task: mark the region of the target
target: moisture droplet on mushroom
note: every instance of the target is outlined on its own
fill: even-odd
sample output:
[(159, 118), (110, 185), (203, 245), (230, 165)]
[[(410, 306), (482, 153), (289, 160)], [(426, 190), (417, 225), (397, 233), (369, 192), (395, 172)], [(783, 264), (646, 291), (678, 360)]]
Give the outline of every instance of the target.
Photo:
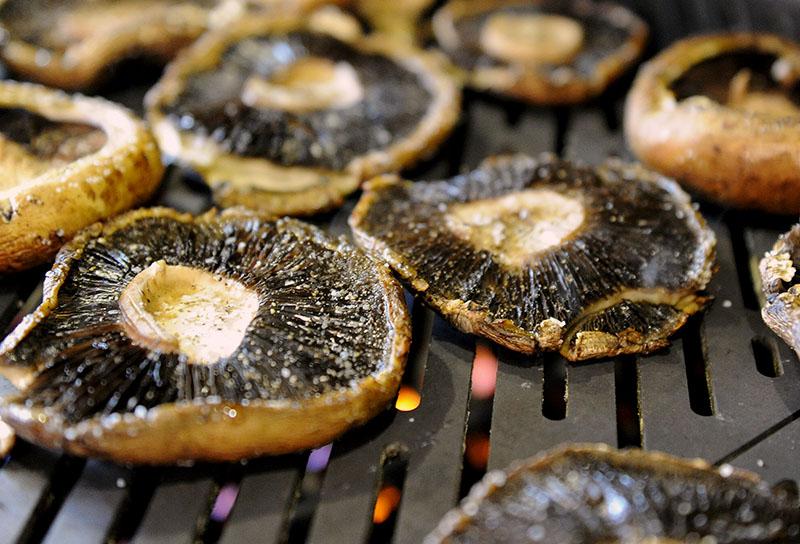
[(21, 391), (0, 401), (0, 417), (25, 439), (74, 454), (108, 458), (122, 462), (161, 464), (190, 460), (230, 460), (302, 450), (329, 442), (346, 430), (364, 422), (389, 405), (396, 394), (410, 341), (409, 319), (401, 288), (387, 268), (341, 240), (334, 240), (312, 226), (289, 219), (271, 221), (246, 211), (210, 212), (197, 218), (165, 209), (140, 210), (84, 231), (62, 249), (45, 283), (43, 302), (0, 344), (0, 369)]

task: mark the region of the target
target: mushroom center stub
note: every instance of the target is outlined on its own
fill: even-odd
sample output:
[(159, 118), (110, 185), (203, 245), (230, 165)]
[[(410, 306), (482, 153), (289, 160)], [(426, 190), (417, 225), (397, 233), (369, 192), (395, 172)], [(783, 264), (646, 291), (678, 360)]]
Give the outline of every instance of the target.
[(503, 61), (536, 64), (544, 63), (559, 64), (569, 63), (581, 50), (584, 42), (584, 29), (578, 21), (565, 16), (545, 14), (529, 14), (497, 13), (489, 18), (481, 29), (480, 42), (485, 52), (494, 57)]
[(561, 244), (580, 228), (585, 218), (584, 206), (578, 199), (547, 189), (529, 189), (495, 198), (451, 205), (444, 216), (447, 228), (459, 238), (477, 249), (490, 252), (496, 261), (512, 269), (522, 268), (536, 256), (549, 249)]
[(190, 363), (209, 364), (231, 355), (242, 342), (247, 328), (255, 316), (259, 307), (259, 299), (257, 293), (235, 280), (224, 278), (202, 269), (179, 265), (168, 265), (163, 260), (154, 263), (136, 275), (122, 291), (119, 301), (123, 327), (134, 342), (150, 349), (185, 355)]
[(335, 62), (325, 58), (311, 56), (300, 59), (277, 71), (268, 77), (250, 76), (246, 81), (242, 90), (242, 102), (250, 107), (267, 109), (268, 108), (297, 113), (311, 111), (345, 108), (357, 103), (363, 98), (363, 88), (357, 73), (350, 63), (343, 61)]

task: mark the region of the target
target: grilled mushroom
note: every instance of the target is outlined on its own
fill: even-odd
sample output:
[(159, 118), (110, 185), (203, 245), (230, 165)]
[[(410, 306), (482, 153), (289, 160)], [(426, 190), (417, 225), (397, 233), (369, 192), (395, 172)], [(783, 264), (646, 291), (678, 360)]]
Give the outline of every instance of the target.
[(0, 83), (0, 164), (3, 168), (3, 177), (0, 183), (0, 272), (20, 270), (49, 260), (64, 242), (85, 226), (123, 211), (148, 198), (158, 186), (163, 172), (159, 151), (152, 136), (143, 123), (122, 107), (100, 99), (72, 96), (36, 85), (5, 81)]
[(424, 540), (426, 544), (545, 542), (567, 544), (584, 544), (618, 542), (656, 543), (679, 542), (772, 543), (797, 542), (800, 538), (800, 512), (796, 497), (785, 490), (772, 489), (754, 474), (734, 469), (727, 464), (717, 468), (701, 460), (687, 460), (660, 453), (636, 450), (618, 451), (603, 445), (568, 445), (517, 464), (504, 471), (491, 471), (476, 485), (459, 507), (446, 515), (436, 530)]
[(0, 7), (0, 23), (6, 35), (6, 42), (2, 48), (2, 59), (17, 73), (27, 78), (60, 88), (78, 90), (93, 86), (106, 74), (109, 66), (132, 54), (144, 54), (157, 58), (171, 58), (177, 50), (187, 45), (205, 30), (209, 10), (218, 0), (96, 0), (89, 2), (81, 0), (5, 0)]
[(593, 170), (546, 155), (538, 159), (518, 155), (490, 158), (473, 172), (443, 181), (413, 183), (386, 176), (370, 181), (350, 220), (357, 242), (389, 263), (414, 289), (462, 331), (483, 336), (517, 351), (529, 353), (558, 349), (567, 359), (576, 360), (619, 354), (648, 352), (667, 345), (668, 337), (707, 302), (700, 293), (712, 275), (715, 238), (688, 198), (675, 183), (636, 166), (613, 161)]
[(132, 463), (167, 463), (193, 459), (228, 460), (293, 451), (323, 444), (382, 410), (397, 392), (409, 342), (409, 321), (401, 289), (388, 270), (343, 241), (330, 238), (314, 227), (289, 219), (271, 222), (245, 211), (210, 212), (196, 218), (165, 209), (133, 211), (105, 225), (89, 227), (62, 250), (46, 280), (43, 301), (0, 345), (0, 369), (22, 392), (0, 402), (0, 416), (24, 438), (49, 447)]
[(542, 0), (451, 0), (435, 14), (433, 23), (434, 33), (438, 42), (456, 64), (466, 71), (468, 81), (473, 87), (511, 96), (537, 104), (567, 104), (578, 103), (600, 94), (641, 55), (648, 33), (647, 25), (626, 8), (609, 2)]
[(779, 237), (772, 250), (766, 253), (759, 265), (759, 269), (762, 282), (762, 290), (766, 298), (765, 305), (762, 309), (762, 317), (767, 325), (800, 355), (800, 285), (798, 285), (797, 267), (800, 263), (800, 225), (794, 225), (790, 231)]
[(775, 213), (800, 213), (800, 45), (776, 36), (757, 34), (726, 34), (691, 38), (678, 42), (657, 56), (641, 69), (629, 94), (626, 107), (625, 130), (628, 143), (641, 160), (666, 175), (672, 176), (708, 197), (736, 207), (753, 208)]
[(204, 37), (169, 67), (162, 81), (147, 95), (148, 114), (163, 150), (199, 171), (213, 190), (216, 202), (223, 206), (243, 205), (277, 215), (310, 214), (337, 206), (367, 177), (402, 168), (435, 148), (456, 122), (460, 101), (459, 90), (444, 72), (438, 57), (377, 38), (352, 37), (349, 17), (332, 25), (330, 13), (326, 22), (334, 28), (325, 32), (300, 19), (290, 17), (245, 20)]

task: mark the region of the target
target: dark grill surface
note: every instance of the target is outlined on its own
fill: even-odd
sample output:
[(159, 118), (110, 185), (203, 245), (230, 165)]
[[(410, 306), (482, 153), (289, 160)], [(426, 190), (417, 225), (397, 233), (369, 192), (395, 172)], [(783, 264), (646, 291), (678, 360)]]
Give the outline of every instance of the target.
[[(405, 383), (421, 390), (422, 405), (410, 413), (392, 410), (334, 444), (326, 468), (323, 452), (252, 461), (246, 464), (131, 469), (99, 461), (70, 458), (20, 441), (0, 469), (0, 543), (47, 541), (55, 543), (114, 541), (157, 542), (308, 542), (312, 543), (419, 542), (484, 471), (479, 454), (481, 433), (490, 433), (489, 470), (563, 442), (586, 441), (641, 447), (732, 464), (755, 471), (773, 483), (800, 478), (800, 365), (791, 351), (768, 330), (759, 317), (757, 260), (792, 221), (723, 210), (704, 203), (701, 208), (717, 235), (719, 271), (710, 287), (716, 299), (709, 311), (686, 326), (669, 349), (648, 357), (629, 357), (572, 365), (557, 357), (526, 358), (491, 347), (498, 360), (494, 398), (484, 399), (470, 393), (475, 346), (485, 356), (488, 346), (455, 330), (412, 298), (414, 340)], [(544, 110), (468, 93), (461, 126), (438, 155), (409, 174), (412, 179), (439, 178), (475, 165), (489, 153), (554, 151), (593, 164), (609, 155), (628, 156), (619, 128), (622, 97), (631, 80), (629, 75), (596, 103), (572, 109)], [(800, 2), (792, 0), (702, 0), (660, 1), (628, 0), (629, 4), (653, 25), (653, 51), (688, 33), (721, 28), (771, 30), (797, 39), (800, 28)], [(0, 317), (10, 325), (23, 300), (35, 305), (43, 270), (0, 279)], [(190, 177), (171, 169), (158, 203), (196, 212), (209, 207), (208, 197)], [(372, 523), (377, 491), (391, 484), (401, 491), (399, 507), (382, 523)], [(346, 219), (354, 203), (352, 198), (340, 212), (317, 220), (339, 234), (347, 232)], [(135, 106), (141, 99), (141, 90), (125, 91), (122, 83), (110, 96)]]

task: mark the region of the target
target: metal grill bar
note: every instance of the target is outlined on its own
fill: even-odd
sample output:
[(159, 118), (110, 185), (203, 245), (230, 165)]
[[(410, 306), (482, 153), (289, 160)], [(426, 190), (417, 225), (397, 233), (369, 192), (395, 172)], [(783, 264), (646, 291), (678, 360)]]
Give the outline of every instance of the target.
[[(284, 542), (305, 532), (290, 530), (290, 525), (314, 506), (306, 542), (363, 543), (373, 534), (372, 512), (386, 456), (398, 452), (408, 464), (393, 535), (396, 543), (417, 543), (459, 499), (475, 340), (452, 329), (420, 302), (414, 302), (414, 341), (409, 371), (422, 377), (421, 405), (412, 412), (390, 411), (334, 444), (317, 502), (302, 504), (306, 454), (254, 461), (244, 465), (204, 465), (191, 468), (131, 470), (95, 460), (84, 463), (20, 442), (0, 470), (0, 543), (49, 541), (63, 543), (133, 538), (135, 542), (214, 541), (213, 525), (221, 523), (221, 542)], [(547, 369), (561, 370), (563, 363), (556, 355), (548, 359), (524, 357), (500, 350), (491, 423), (491, 449), (487, 468), (496, 468), (564, 441), (643, 442), (644, 447), (741, 465), (773, 481), (800, 477), (800, 395), (796, 394), (800, 368), (796, 356), (763, 325), (757, 311), (757, 280), (753, 265), (789, 222), (702, 207), (718, 236), (719, 271), (710, 288), (716, 300), (704, 318), (687, 326), (668, 349), (648, 357), (567, 366), (564, 419), (547, 419), (542, 407), (561, 392), (557, 371), (546, 381)], [(599, 163), (610, 154), (628, 158), (620, 128), (621, 99), (628, 82), (621, 82), (602, 102), (567, 111), (532, 108), (467, 92), (463, 124), (438, 155), (413, 171), (412, 179), (440, 178), (473, 166), (489, 153), (558, 151), (588, 163)], [(625, 0), (653, 24), (655, 49), (690, 31), (724, 28), (768, 28), (794, 37), (800, 17), (800, 4), (786, 0), (716, 0), (660, 2)], [(209, 194), (174, 168), (169, 174), (157, 202), (197, 213), (210, 206)], [(37, 271), (0, 279), (0, 325), (6, 325), (42, 275)], [(209, 521), (211, 508), (224, 482), (239, 490), (229, 519)], [(351, 199), (342, 210), (315, 220), (337, 234), (347, 234), (347, 218), (356, 199)], [(137, 105), (141, 96), (128, 90), (122, 100)]]

